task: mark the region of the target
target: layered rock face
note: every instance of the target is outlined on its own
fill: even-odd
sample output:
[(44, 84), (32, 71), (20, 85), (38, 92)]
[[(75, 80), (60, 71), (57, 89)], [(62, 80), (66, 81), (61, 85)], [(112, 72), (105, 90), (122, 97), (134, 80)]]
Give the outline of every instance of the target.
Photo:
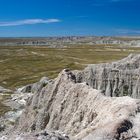
[[(130, 55), (130, 56), (120, 61), (109, 64), (93, 65), (88, 66), (85, 70), (81, 71), (74, 71), (64, 70), (59, 74), (57, 78), (53, 80), (49, 80), (44, 78), (39, 82), (35, 84), (26, 86), (19, 91), (21, 92), (34, 91), (34, 95), (29, 98), (26, 104), (26, 106), (22, 114), (13, 129), (4, 133), (0, 140), (13, 140), (17, 139), (30, 140), (75, 140), (140, 140), (140, 100), (125, 96), (126, 94), (139, 99), (139, 66), (140, 55)], [(113, 97), (115, 96), (124, 96), (122, 97)]]
[(85, 83), (80, 83), (76, 82), (76, 75), (72, 72), (68, 70), (63, 70), (55, 80), (48, 83), (47, 86), (42, 89), (41, 92), (36, 93), (28, 102), (26, 107), (15, 128), (19, 134), (22, 132), (38, 132), (45, 129), (54, 131), (58, 130), (63, 132), (70, 136), (70, 139), (81, 140), (104, 140), (102, 139), (109, 140), (113, 140), (136, 139), (140, 139), (140, 100), (129, 98), (131, 97), (107, 97), (101, 94), (99, 90), (94, 89), (90, 86)]
[(96, 64), (90, 65), (81, 72), (78, 72), (77, 75), (77, 81), (80, 82), (85, 82), (95, 89), (101, 90), (101, 91), (104, 95), (113, 97), (117, 96), (126, 96), (126, 95), (130, 96), (134, 98), (140, 98), (140, 55), (136, 55), (131, 54), (126, 58), (116, 62), (103, 64)]

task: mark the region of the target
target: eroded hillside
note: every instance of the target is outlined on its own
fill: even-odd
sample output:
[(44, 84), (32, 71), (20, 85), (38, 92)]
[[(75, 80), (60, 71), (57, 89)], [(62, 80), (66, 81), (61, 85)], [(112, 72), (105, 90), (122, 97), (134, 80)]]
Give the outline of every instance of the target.
[[(28, 99), (25, 109), (18, 120), (13, 128), (4, 135), (3, 135), (9, 139), (14, 140), (15, 138), (24, 139), (32, 138), (35, 140), (43, 137), (47, 139), (48, 136), (50, 136), (49, 131), (53, 131), (56, 140), (58, 140), (59, 135), (63, 139), (88, 140), (92, 139), (99, 140), (124, 140), (128, 139), (132, 140), (140, 138), (140, 114), (139, 116), (140, 108), (140, 100), (131, 98), (127, 96), (119, 97), (110, 97), (110, 93), (103, 95), (100, 90), (94, 89), (92, 81), (89, 79), (89, 81), (83, 80), (87, 76), (87, 79), (96, 77), (93, 75), (85, 75), (90, 69), (86, 68), (85, 70), (81, 71), (72, 71), (65, 69), (59, 74), (57, 78), (50, 80), (45, 84), (37, 83), (44, 86), (39, 86), (39, 90), (34, 90), (34, 95)], [(130, 55), (130, 56), (120, 61), (107, 64), (96, 65), (92, 65), (92, 67), (99, 68), (97, 75), (102, 74), (102, 68), (100, 74), (100, 67), (105, 66), (112, 66), (116, 65), (116, 72), (119, 70), (125, 72), (126, 69), (132, 73), (130, 74), (137, 74), (134, 69), (138, 72), (137, 70), (139, 65), (139, 55)], [(33, 90), (34, 84), (29, 91)], [(124, 80), (124, 83), (127, 84), (127, 80)], [(126, 64), (132, 66), (128, 68)], [(29, 87), (26, 85), (25, 89)], [(117, 64), (121, 64), (118, 67)], [(111, 70), (108, 74), (112, 72)], [(107, 79), (109, 81), (111, 80)]]

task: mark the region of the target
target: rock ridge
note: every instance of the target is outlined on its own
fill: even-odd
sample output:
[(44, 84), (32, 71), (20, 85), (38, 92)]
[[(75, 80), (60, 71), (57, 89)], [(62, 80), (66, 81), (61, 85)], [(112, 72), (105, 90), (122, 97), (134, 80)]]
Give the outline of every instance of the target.
[(55, 80), (50, 82), (47, 86), (43, 88), (41, 92), (36, 93), (28, 102), (25, 110), (17, 123), (16, 127), (19, 132), (37, 132), (45, 129), (55, 131), (59, 130), (65, 133), (70, 136), (70, 139), (81, 140), (98, 139), (96, 140), (108, 139), (106, 140), (118, 139), (122, 140), (125, 139), (140, 138), (139, 133), (140, 135), (140, 124), (138, 123), (140, 120), (140, 101), (136, 99), (133, 99), (129, 97), (107, 97), (101, 94), (99, 90), (94, 89), (85, 83), (76, 83), (76, 77), (73, 72), (67, 70), (63, 70)]
[(78, 82), (85, 82), (95, 89), (101, 90), (101, 91), (104, 95), (113, 97), (124, 96), (128, 95), (129, 96), (137, 99), (140, 98), (140, 55), (138, 54), (130, 54), (129, 56), (119, 61), (110, 63), (98, 64), (92, 64), (87, 67), (82, 71), (78, 72), (77, 73), (76, 77)]
[[(37, 88), (30, 88), (34, 91), (34, 95), (28, 99), (24, 110), (18, 121), (16, 123), (13, 129), (7, 132), (3, 136), (9, 140), (13, 140), (20, 137), (24, 140), (27, 139), (31, 139), (36, 140), (41, 138), (47, 139), (48, 137), (44, 137), (49, 130), (50, 132), (48, 135), (51, 140), (70, 140), (115, 140), (140, 140), (140, 100), (135, 98), (139, 98), (139, 77), (140, 55), (129, 55), (128, 57), (122, 60), (108, 64), (94, 65), (90, 65), (82, 71), (72, 71), (65, 69), (60, 73), (56, 79), (51, 80), (47, 81), (43, 84), (39, 82)], [(128, 90), (124, 92), (124, 88), (126, 84), (128, 86)], [(116, 95), (116, 91), (117, 87), (119, 90)], [(21, 90), (26, 91), (26, 87)], [(131, 78), (135, 76), (135, 80)], [(1, 136), (0, 140), (4, 140)], [(120, 96), (122, 97), (115, 97)]]

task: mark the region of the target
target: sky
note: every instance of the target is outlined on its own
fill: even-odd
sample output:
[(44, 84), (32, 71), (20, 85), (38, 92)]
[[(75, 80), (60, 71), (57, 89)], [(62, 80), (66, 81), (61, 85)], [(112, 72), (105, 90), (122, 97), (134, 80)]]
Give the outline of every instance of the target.
[(59, 36), (94, 36), (92, 35), (99, 36), (125, 36), (129, 35), (140, 36), (140, 0), (0, 0), (0, 37), (36, 37)]

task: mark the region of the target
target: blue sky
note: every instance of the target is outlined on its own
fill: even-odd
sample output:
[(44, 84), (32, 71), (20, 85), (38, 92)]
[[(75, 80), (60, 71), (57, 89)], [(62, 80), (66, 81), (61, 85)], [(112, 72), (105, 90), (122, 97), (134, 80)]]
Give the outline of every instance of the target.
[(79, 35), (83, 36), (84, 35), (100, 35), (98, 36), (107, 35), (105, 36), (112, 35), (140, 35), (140, 0), (0, 0), (0, 37), (21, 37), (30, 36), (28, 37), (35, 36), (60, 36)]

